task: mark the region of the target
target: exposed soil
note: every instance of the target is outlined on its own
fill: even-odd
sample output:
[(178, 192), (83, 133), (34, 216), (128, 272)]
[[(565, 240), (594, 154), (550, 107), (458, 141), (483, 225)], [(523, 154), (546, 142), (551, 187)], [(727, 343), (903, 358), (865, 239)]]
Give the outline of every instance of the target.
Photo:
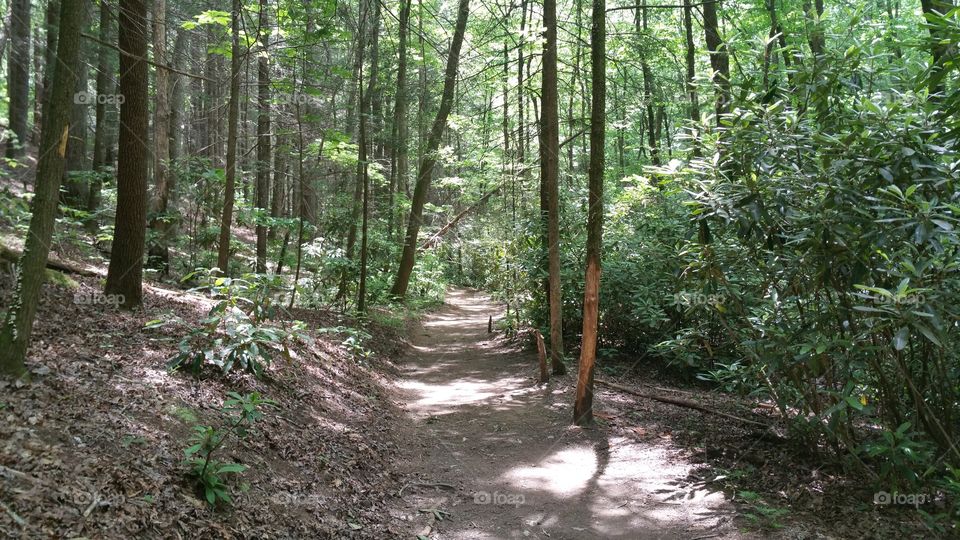
[(571, 375), (553, 379), (549, 385), (537, 385), (534, 378), (537, 357), (487, 333), (488, 316), (499, 317), (503, 309), (478, 293), (455, 289), (449, 293), (444, 307), (427, 317), (412, 339), (412, 352), (404, 359), (399, 387), (414, 425), (403, 448), (410, 475), (403, 497), (409, 508), (441, 510), (440, 516), (422, 511), (415, 533), (450, 539), (537, 538), (565, 539), (616, 538), (746, 538), (732, 523), (734, 509), (718, 491), (693, 487), (687, 478), (695, 466), (669, 442), (669, 433), (633, 437), (599, 424), (594, 430), (571, 427)]

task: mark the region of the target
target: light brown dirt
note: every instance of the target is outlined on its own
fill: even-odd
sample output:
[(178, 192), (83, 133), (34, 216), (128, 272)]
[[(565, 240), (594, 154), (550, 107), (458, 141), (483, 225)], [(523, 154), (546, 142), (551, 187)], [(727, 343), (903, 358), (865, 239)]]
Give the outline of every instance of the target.
[(412, 338), (412, 349), (401, 362), (402, 375), (398, 383), (401, 404), (411, 421), (404, 452), (408, 477), (417, 479), (404, 486), (399, 517), (410, 521), (410, 532), (435, 539), (486, 539), (529, 538), (572, 539), (629, 538), (744, 538), (732, 523), (733, 509), (721, 493), (699, 488), (687, 479), (694, 466), (665, 438), (639, 440), (614, 433), (603, 426), (587, 430), (571, 427), (574, 375), (555, 378), (546, 386), (536, 385), (536, 353), (521, 351), (487, 331), (488, 316), (501, 317), (504, 308), (478, 292), (459, 289), (450, 291), (444, 306), (424, 319)]

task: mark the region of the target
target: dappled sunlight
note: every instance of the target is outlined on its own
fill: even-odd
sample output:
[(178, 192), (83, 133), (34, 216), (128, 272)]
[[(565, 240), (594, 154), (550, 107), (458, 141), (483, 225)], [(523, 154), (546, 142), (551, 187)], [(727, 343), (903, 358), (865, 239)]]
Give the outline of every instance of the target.
[(534, 489), (548, 492), (554, 495), (563, 497), (577, 495), (587, 488), (589, 481), (597, 469), (597, 462), (593, 449), (586, 446), (580, 446), (559, 451), (541, 460), (532, 466), (520, 467), (509, 470), (503, 477), (511, 486), (521, 490)]
[(445, 385), (435, 385), (422, 383), (414, 381), (404, 381), (399, 384), (399, 387), (417, 392), (424, 397), (411, 404), (416, 408), (423, 409), (440, 405), (449, 406), (478, 402), (494, 396), (494, 386), (488, 383), (483, 383), (463, 381), (455, 381)]

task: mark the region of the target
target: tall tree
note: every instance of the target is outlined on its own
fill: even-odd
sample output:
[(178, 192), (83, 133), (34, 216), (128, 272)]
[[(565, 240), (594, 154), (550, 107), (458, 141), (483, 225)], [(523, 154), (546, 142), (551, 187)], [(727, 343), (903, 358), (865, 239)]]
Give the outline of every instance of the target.
[(402, 5), (399, 17), (398, 59), (394, 113), (392, 126), (391, 159), (391, 182), (388, 203), (389, 212), (388, 221), (388, 235), (392, 240), (395, 227), (396, 212), (394, 208), (394, 193), (398, 192), (405, 184), (408, 171), (408, 121), (407, 117), (408, 109), (407, 84), (407, 48), (409, 29), (409, 22), (412, 0), (402, 0)]
[(685, 82), (688, 100), (688, 115), (693, 125), (693, 149), (694, 155), (699, 154), (699, 129), (697, 125), (700, 120), (700, 112), (696, 81), (696, 49), (693, 35), (692, 14), (692, 0), (683, 0), (683, 18), (685, 45), (685, 57), (686, 77)]
[(231, 227), (235, 197), (235, 183), (237, 164), (237, 146), (239, 114), (241, 54), (239, 37), (241, 10), (240, 0), (233, 0), (233, 5), (231, 21), (231, 57), (230, 90), (228, 113), (228, 130), (225, 174), (226, 178), (224, 196), (224, 202), (221, 219), (219, 238), (217, 265), (219, 270), (223, 273), (227, 273), (230, 255)]
[(142, 272), (145, 240), (147, 195), (146, 182), (148, 166), (148, 65), (146, 61), (147, 47), (147, 8), (144, 0), (121, 0), (118, 20), (119, 30), (118, 43), (122, 53), (120, 57), (120, 92), (124, 99), (120, 111), (117, 176), (117, 203), (114, 238), (105, 289), (106, 294), (119, 296), (126, 308), (138, 307), (142, 302)]
[(366, 309), (366, 289), (368, 258), (369, 196), (369, 179), (368, 156), (372, 153), (368, 150), (369, 138), (367, 126), (372, 114), (372, 102), (377, 94), (377, 89), (379, 54), (380, 2), (374, 2), (374, 21), (372, 27), (369, 81), (365, 92), (363, 85), (363, 47), (360, 51), (361, 65), (358, 81), (358, 98), (360, 103), (359, 118), (359, 128), (358, 181), (362, 186), (362, 199), (360, 267), (357, 308), (362, 314)]
[(432, 181), (432, 174), (438, 158), (437, 153), (439, 146), (453, 102), (454, 91), (456, 84), (460, 56), (469, 10), (469, 0), (459, 0), (457, 20), (446, 64), (444, 84), (440, 105), (421, 157), (410, 212), (403, 250), (394, 284), (390, 293), (397, 298), (405, 296), (414, 267), (417, 249), (417, 241), (428, 190)]
[(28, 128), (29, 94), (31, 52), (31, 0), (11, 0), (10, 37), (11, 44), (7, 62), (8, 68), (7, 90), (9, 95), (9, 127), (17, 141), (8, 141), (6, 149), (6, 158), (17, 158), (23, 155), (29, 133)]
[[(643, 81), (643, 89), (645, 105), (647, 113), (647, 130), (651, 161), (653, 165), (657, 166), (661, 164), (658, 141), (659, 141), (657, 125), (654, 110), (654, 99), (653, 95), (654, 79), (653, 72), (648, 61), (646, 48), (641, 46), (641, 69)], [(645, 1), (638, 7), (635, 16), (635, 26), (639, 36), (646, 37), (648, 30), (648, 10)]]
[(588, 211), (585, 279), (584, 290), (582, 340), (574, 408), (574, 423), (581, 426), (593, 424), (593, 397), (594, 375), (597, 347), (603, 218), (604, 209), (603, 192), (605, 161), (605, 149), (606, 57), (605, 0), (593, 0), (591, 39), (592, 108), (591, 113)]
[[(804, 0), (803, 9), (809, 26), (808, 31), (808, 39), (810, 48), (815, 60), (819, 57), (823, 55), (825, 46), (825, 38), (821, 21), (824, 11), (824, 4), (823, 0), (812, 0)], [(922, 0), (923, 3), (930, 0)]]
[(262, 215), (257, 218), (256, 233), (256, 273), (266, 273), (267, 231), (264, 219), (269, 209), (270, 188), (269, 184), (270, 174), (271, 141), (270, 100), (269, 31), (268, 0), (259, 0), (259, 20), (261, 52), (258, 56), (258, 86), (257, 155), (256, 206)]
[(712, 80), (715, 86), (716, 92), (715, 108), (717, 125), (720, 125), (721, 118), (729, 109), (730, 93), (729, 59), (726, 45), (720, 33), (717, 9), (719, 0), (702, 3), (705, 38), (712, 70)]
[(92, 231), (96, 231), (98, 224), (95, 211), (99, 208), (101, 195), (102, 174), (108, 165), (107, 160), (108, 146), (110, 145), (108, 123), (108, 106), (112, 109), (114, 104), (107, 104), (109, 100), (105, 99), (111, 85), (111, 68), (115, 66), (113, 62), (113, 50), (106, 45), (110, 42), (115, 21), (111, 15), (108, 3), (101, 0), (99, 10), (99, 39), (101, 43), (98, 52), (98, 63), (96, 79), (96, 91), (97, 99), (95, 111), (95, 122), (92, 166), (93, 174), (88, 194), (86, 207), (90, 217), (87, 225)]
[(540, 138), (540, 155), (541, 181), (545, 189), (547, 204), (548, 290), (550, 321), (550, 350), (553, 373), (562, 376), (566, 371), (563, 361), (563, 335), (560, 263), (559, 196), (559, 127), (557, 67), (557, 31), (556, 0), (543, 0), (543, 20), (545, 39), (543, 51), (542, 72)]
[(52, 91), (44, 116), (45, 122), (41, 130), (40, 152), (37, 167), (34, 196), (31, 203), (32, 215), (23, 253), (17, 265), (17, 282), (13, 298), (0, 332), (0, 373), (18, 376), (27, 373), (24, 362), (31, 335), (42, 284), (46, 275), (45, 270), (55, 221), (60, 185), (63, 173), (73, 98), (73, 90), (79, 65), (80, 34), (86, 13), (86, 6), (84, 0), (67, 0), (61, 4), (61, 19), (65, 22), (58, 28), (59, 40), (58, 61), (54, 69)]
[[(169, 174), (170, 145), (169, 140), (171, 110), (170, 103), (170, 73), (165, 68), (157, 67), (155, 71), (155, 102), (153, 132), (154, 154), (154, 180), (155, 194), (150, 212), (150, 228), (155, 232), (154, 243), (150, 248), (150, 255), (157, 259), (156, 264), (165, 274), (169, 263), (167, 229), (167, 224), (170, 219), (167, 215), (171, 189)], [(166, 12), (166, 0), (153, 0), (153, 60), (158, 65), (167, 65), (166, 50), (167, 35)]]

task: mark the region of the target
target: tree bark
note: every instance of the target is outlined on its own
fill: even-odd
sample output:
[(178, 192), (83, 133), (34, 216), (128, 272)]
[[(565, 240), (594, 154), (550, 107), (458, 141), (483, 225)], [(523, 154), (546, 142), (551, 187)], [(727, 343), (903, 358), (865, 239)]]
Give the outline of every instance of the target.
[[(89, 105), (88, 100), (87, 87), (88, 71), (86, 62), (80, 62), (77, 79), (73, 90), (74, 100), (67, 151), (61, 199), (64, 204), (73, 208), (85, 208), (88, 195), (88, 188), (82, 178), (70, 173), (75, 172), (81, 172), (85, 170), (87, 133), (87, 110)], [(84, 42), (80, 41), (81, 59), (84, 55)]]
[(593, 0), (591, 41), (592, 79), (592, 103), (590, 137), (590, 151), (586, 270), (585, 275), (582, 341), (574, 409), (574, 424), (581, 426), (593, 424), (593, 387), (597, 345), (603, 216), (603, 187), (605, 163), (605, 107), (606, 79), (605, 0)]
[(729, 60), (727, 48), (720, 34), (717, 13), (717, 2), (709, 2), (702, 5), (705, 36), (710, 61), (713, 72), (712, 79), (716, 89), (716, 98), (715, 102), (716, 122), (719, 127), (723, 115), (729, 111), (730, 93)]
[[(647, 51), (641, 50), (641, 68), (643, 83), (644, 100), (646, 105), (647, 120), (649, 129), (647, 130), (651, 161), (653, 165), (657, 166), (661, 165), (658, 131), (652, 127), (656, 124), (653, 92), (654, 84), (654, 76), (647, 59)], [(635, 19), (635, 25), (640, 35), (646, 35), (648, 28), (648, 11), (644, 0), (642, 6), (638, 7)]]
[(10, 51), (8, 58), (8, 69), (7, 90), (9, 97), (8, 111), (9, 115), (8, 124), (17, 140), (6, 142), (6, 158), (16, 159), (24, 154), (24, 148), (29, 138), (28, 123), (31, 50), (31, 0), (11, 0)]
[(545, 40), (543, 52), (542, 69), (540, 140), (541, 181), (545, 188), (547, 203), (548, 279), (548, 290), (550, 321), (550, 354), (553, 373), (557, 375), (565, 374), (563, 336), (560, 254), (559, 205), (559, 126), (557, 66), (557, 25), (556, 0), (543, 0), (543, 23), (545, 30)]
[(691, 0), (683, 0), (683, 20), (685, 39), (686, 86), (688, 101), (688, 116), (692, 123), (693, 137), (693, 155), (699, 155), (699, 131), (700, 111), (695, 77), (696, 73), (696, 49), (693, 36), (692, 13)]
[(261, 52), (258, 56), (258, 88), (257, 153), (256, 206), (260, 213), (257, 217), (256, 232), (256, 273), (266, 273), (267, 235), (267, 227), (264, 221), (269, 211), (270, 185), (269, 187), (270, 173), (271, 141), (270, 98), (269, 35), (267, 29), (269, 25), (268, 6), (267, 0), (259, 0), (259, 19)]
[(46, 122), (42, 128), (34, 195), (31, 205), (32, 214), (24, 251), (19, 263), (14, 298), (0, 332), (0, 373), (19, 377), (26, 373), (25, 360), (37, 308), (55, 222), (60, 184), (62, 178), (72, 105), (72, 95), (79, 64), (80, 33), (87, 12), (84, 0), (66, 0), (61, 7), (61, 15), (64, 22), (58, 30), (61, 47), (53, 76), (52, 94), (44, 115)]
[[(150, 250), (150, 257), (163, 274), (167, 274), (169, 263), (169, 254), (167, 232), (167, 223), (170, 218), (166, 215), (170, 196), (169, 167), (170, 149), (169, 138), (171, 109), (169, 99), (170, 73), (165, 69), (157, 67), (155, 71), (155, 103), (153, 128), (154, 150), (154, 179), (155, 195), (150, 212), (150, 228), (155, 234)], [(166, 0), (153, 0), (153, 61), (160, 65), (166, 65), (168, 61), (166, 53)]]
[(117, 203), (114, 238), (105, 289), (106, 294), (122, 295), (122, 305), (127, 308), (134, 308), (142, 304), (142, 275), (146, 222), (148, 153), (146, 144), (148, 140), (148, 65), (145, 60), (147, 52), (147, 8), (144, 0), (121, 0), (119, 11), (119, 47), (131, 55), (120, 55), (120, 92), (124, 97), (120, 109), (120, 119), (117, 176)]
[(233, 0), (232, 20), (231, 27), (232, 41), (231, 70), (226, 161), (224, 203), (220, 228), (217, 267), (223, 273), (227, 273), (230, 255), (231, 226), (235, 196), (235, 185), (237, 162), (237, 147), (239, 112), (240, 76), (240, 60), (239, 25), (241, 6), (240, 0)]
[[(95, 232), (98, 228), (99, 224), (95, 214), (100, 205), (102, 180), (102, 176), (107, 165), (107, 148), (111, 143), (108, 135), (109, 131), (107, 123), (108, 109), (107, 100), (100, 97), (109, 94), (113, 64), (112, 59), (113, 51), (109, 47), (101, 45), (98, 51), (98, 66), (96, 78), (96, 87), (97, 101), (95, 111), (95, 124), (92, 167), (94, 173), (88, 194), (86, 208), (91, 215), (87, 225), (89, 230)], [(99, 9), (99, 28), (98, 33), (100, 41), (108, 44), (111, 40), (113, 23), (107, 2), (101, 2)]]
[(407, 67), (407, 46), (409, 30), (409, 22), (412, 0), (403, 0), (399, 18), (398, 68), (397, 75), (391, 149), (393, 154), (392, 158), (391, 183), (388, 204), (389, 213), (388, 220), (388, 238), (393, 238), (397, 213), (395, 209), (394, 193), (398, 192), (404, 184), (408, 173), (408, 128)]
[[(357, 295), (357, 311), (364, 314), (366, 307), (366, 286), (369, 201), (368, 153), (367, 128), (373, 90), (376, 84), (378, 57), (378, 43), (380, 7), (378, 2), (374, 2), (374, 21), (372, 25), (371, 48), (371, 62), (370, 77), (366, 92), (363, 88), (364, 76), (363, 68), (365, 48), (362, 41), (357, 52), (359, 69), (357, 83), (357, 87), (359, 106), (358, 121), (358, 152), (357, 181), (361, 189), (361, 239), (359, 279)], [(364, 31), (366, 14), (361, 15), (360, 32)], [(351, 226), (355, 226), (355, 222), (351, 221)]]
[(418, 175), (413, 197), (403, 251), (395, 281), (391, 291), (392, 296), (401, 298), (405, 296), (415, 262), (418, 235), (427, 195), (432, 179), (433, 169), (437, 161), (437, 152), (452, 104), (458, 69), (459, 59), (469, 12), (469, 0), (459, 0), (457, 21), (447, 60), (443, 90), (439, 109), (429, 134), (426, 146), (418, 168)]

